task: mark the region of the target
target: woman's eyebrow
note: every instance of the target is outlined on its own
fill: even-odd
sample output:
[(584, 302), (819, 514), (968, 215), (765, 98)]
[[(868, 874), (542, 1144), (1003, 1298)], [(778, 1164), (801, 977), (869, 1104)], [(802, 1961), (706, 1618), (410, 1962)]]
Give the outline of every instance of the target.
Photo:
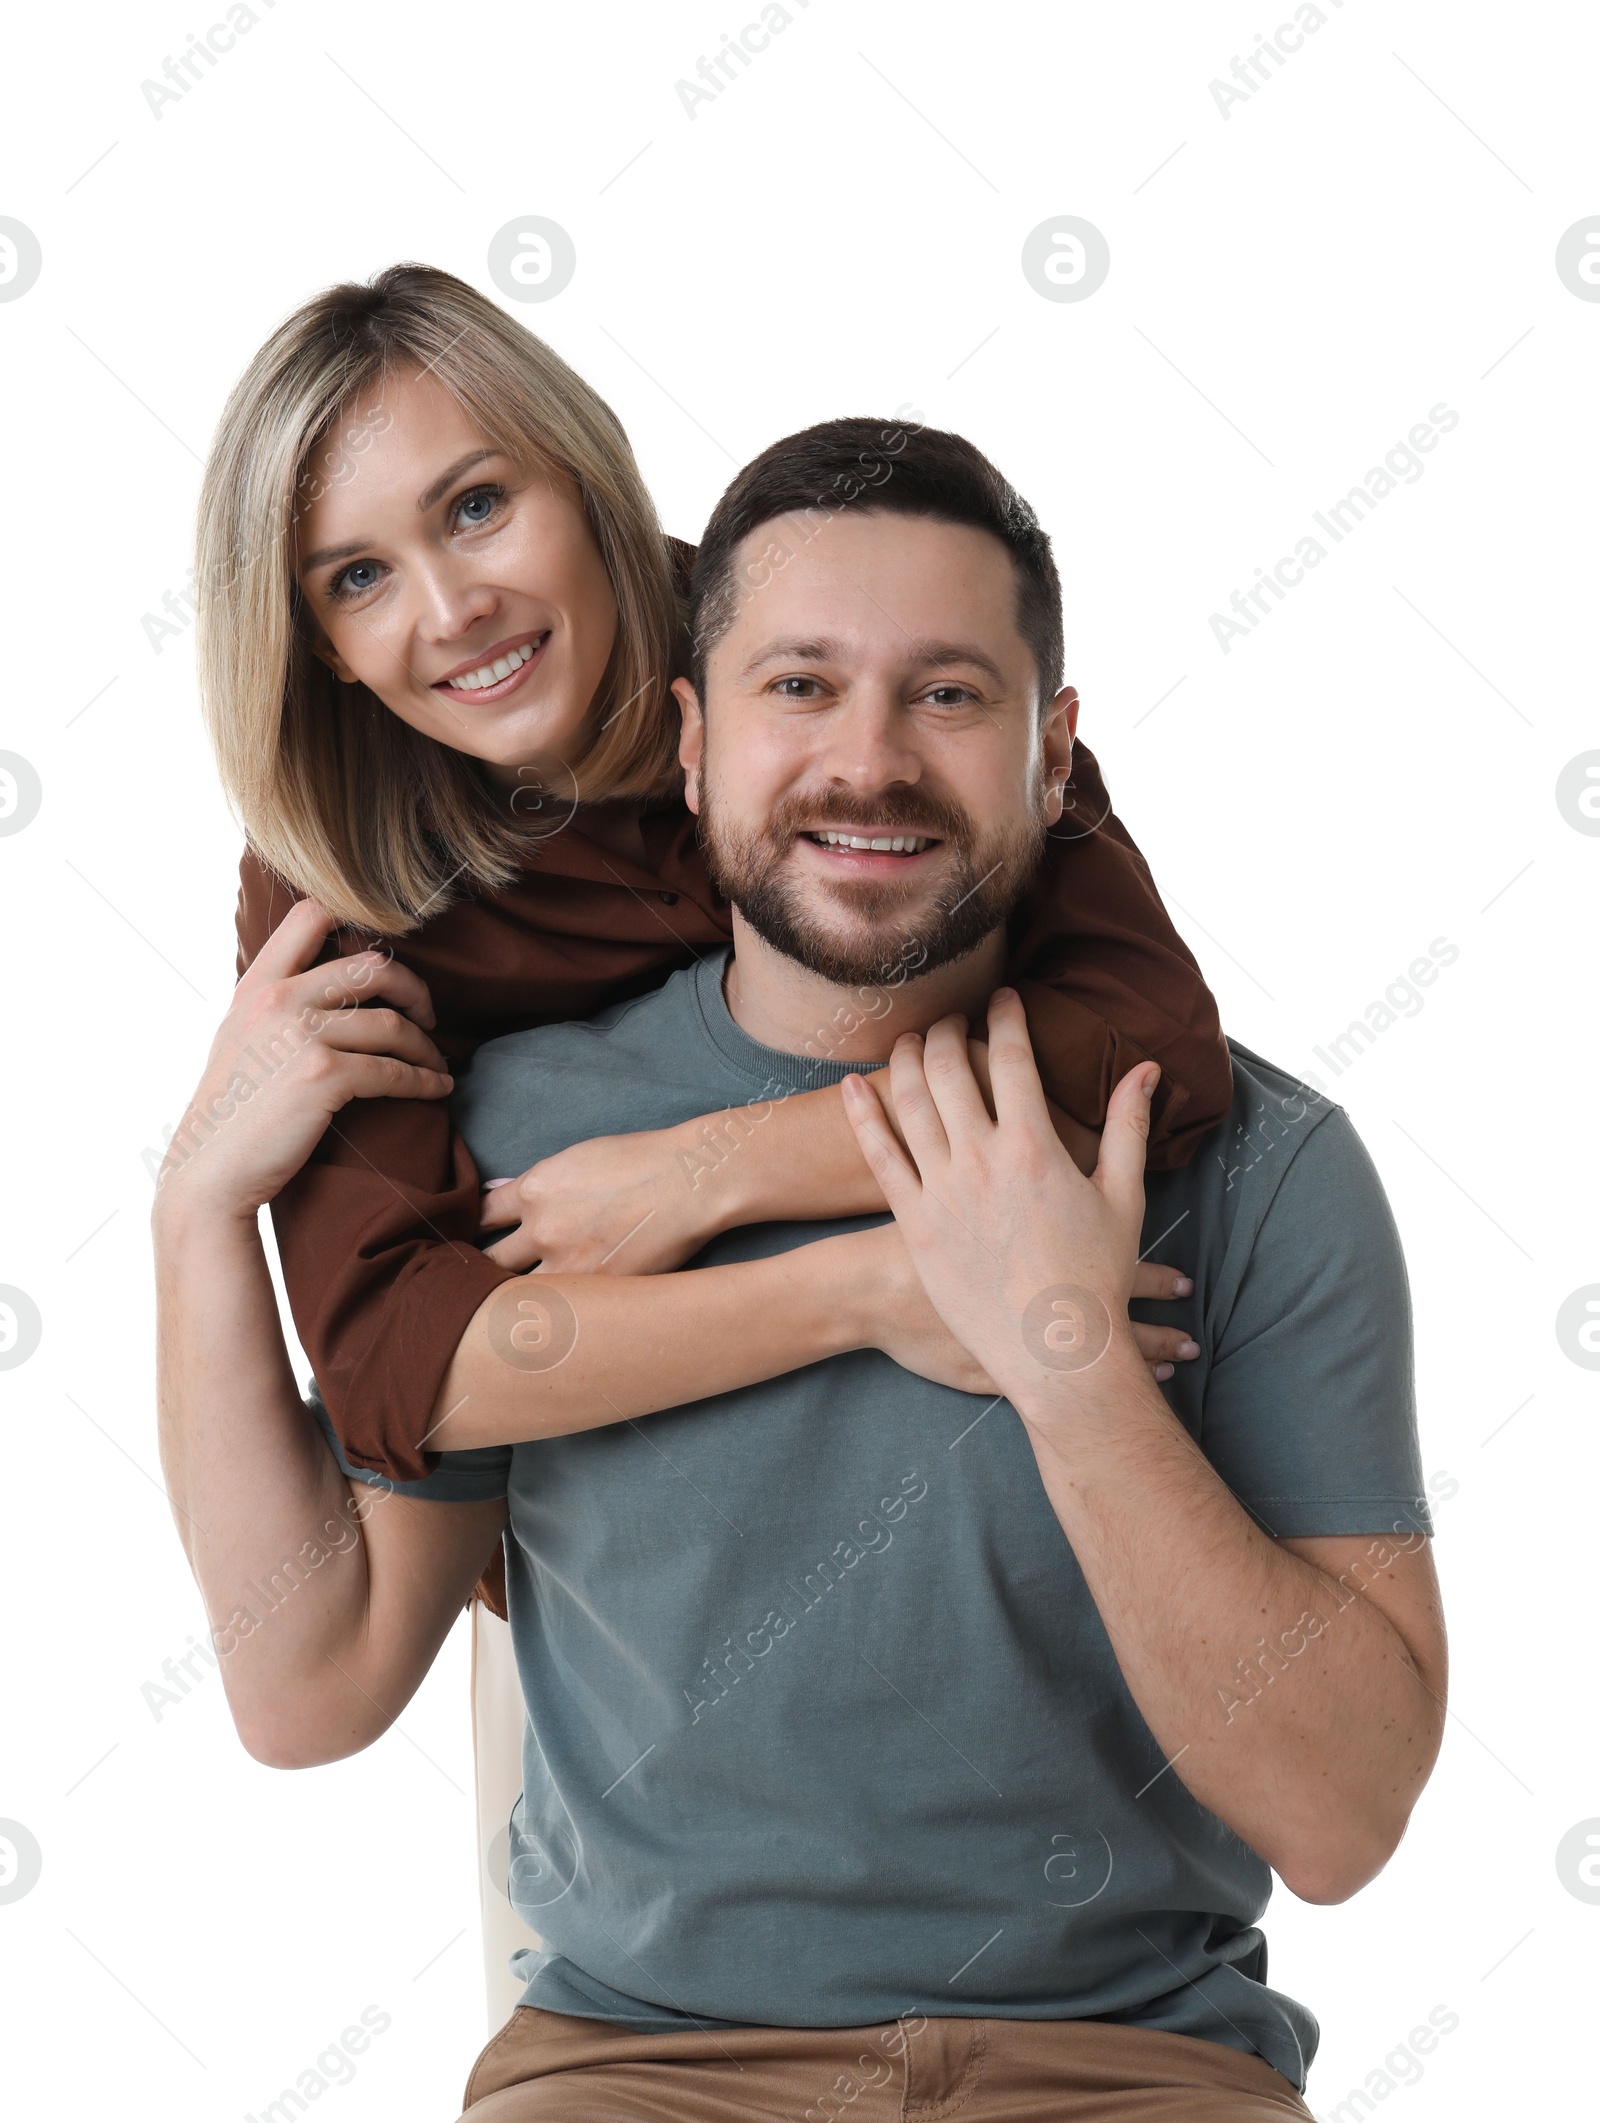
[[(449, 488), (465, 471), (502, 453), (492, 448), (481, 448), (463, 456), (438, 477), (417, 499), (418, 513), (424, 513), (436, 503)], [(370, 539), (364, 539), (321, 548), (301, 559), (300, 568), (306, 572), (354, 556), (374, 542)]]
[(484, 447), (465, 455), (438, 477), (417, 499), (418, 512), (425, 512), (435, 504), (454, 481), (469, 468), (502, 453), (491, 447)]

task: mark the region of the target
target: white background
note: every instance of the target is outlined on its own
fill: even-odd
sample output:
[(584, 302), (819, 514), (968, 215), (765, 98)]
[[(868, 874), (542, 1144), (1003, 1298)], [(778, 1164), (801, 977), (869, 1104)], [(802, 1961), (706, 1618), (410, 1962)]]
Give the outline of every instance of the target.
[[(970, 434), (1032, 498), (1058, 546), (1083, 731), (1219, 997), (1229, 1031), (1284, 1066), (1327, 1078), (1380, 1167), (1411, 1262), (1425, 1470), (1458, 1486), (1437, 1513), (1454, 1657), (1452, 1715), (1439, 1769), (1387, 1873), (1348, 1906), (1309, 1909), (1280, 1889), (1267, 1920), (1274, 1983), (1311, 2003), (1325, 2031), (1308, 2098), (1325, 2115), (1439, 2005), (1460, 2023), (1383, 2107), (1409, 2123), (1576, 2107), (1600, 1913), (1557, 1878), (1559, 1838), (1600, 1811), (1592, 1715), (1595, 1378), (1557, 1345), (1557, 1308), (1599, 1277), (1592, 1100), (1595, 839), (1561, 817), (1556, 776), (1599, 742), (1591, 607), (1600, 311), (1556, 277), (1557, 238), (1600, 207), (1593, 94), (1600, 30), (1586, 7), (1348, 2), (1226, 117), (1208, 88), (1290, 5), (965, 6), (814, 0), (717, 99), (687, 114), (674, 86), (757, 6), (276, 6), (159, 118), (140, 87), (224, 10), (98, 4), (13, 19), (0, 207), (40, 239), (39, 283), (1, 311), (3, 571), (12, 659), (0, 736), (42, 779), (40, 815), (0, 845), (6, 912), (6, 1169), (0, 1271), (43, 1315), (38, 1353), (0, 1376), (6, 1482), (3, 1815), (38, 1838), (42, 1878), (0, 1912), (5, 2078), (15, 2111), (222, 2120), (257, 2113), (371, 2003), (394, 2021), (327, 2105), (340, 2118), (450, 2118), (483, 2033), (463, 1632), (391, 1735), (352, 1762), (291, 1775), (256, 1767), (237, 1744), (215, 1674), (156, 1719), (140, 1691), (204, 1624), (157, 1478), (145, 1152), (180, 1115), (230, 988), (237, 842), (199, 726), (187, 630), (153, 649), (144, 620), (187, 581), (198, 471), (226, 391), (272, 324), (319, 286), (414, 257), (486, 287), (490, 237), (529, 212), (570, 230), (579, 266), (558, 299), (517, 309), (619, 409), (669, 528), (693, 539), (734, 467), (779, 434), (825, 416), (901, 408)], [(1441, 401), (1460, 423), (1308, 579), (1224, 655), (1208, 623)], [(1106, 233), (1111, 276), (1081, 304), (1041, 300), (1019, 270), (1028, 231), (1070, 212)], [(1440, 936), (1460, 957), (1337, 1081), (1314, 1056)]]

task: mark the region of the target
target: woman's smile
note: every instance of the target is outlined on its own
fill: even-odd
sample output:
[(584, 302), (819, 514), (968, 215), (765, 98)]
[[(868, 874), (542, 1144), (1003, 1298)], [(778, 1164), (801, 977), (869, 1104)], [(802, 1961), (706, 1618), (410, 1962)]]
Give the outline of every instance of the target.
[(553, 630), (547, 629), (498, 643), (481, 653), (476, 661), (460, 665), (433, 684), (433, 691), (477, 701), (502, 700), (515, 690), (529, 668), (539, 660)]

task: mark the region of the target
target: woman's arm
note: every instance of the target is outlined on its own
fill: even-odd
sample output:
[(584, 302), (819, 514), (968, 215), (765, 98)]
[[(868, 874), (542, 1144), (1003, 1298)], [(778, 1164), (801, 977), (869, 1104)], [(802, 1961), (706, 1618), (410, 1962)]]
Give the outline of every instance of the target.
[[(404, 1482), (425, 1476), (437, 1456), (428, 1443), (442, 1384), (463, 1338), (517, 1263), (479, 1249), (481, 1192), (471, 1158), (437, 1097), (395, 1096), (352, 1104), (325, 1125), (313, 1154), (272, 1203), (279, 1249), (296, 1324), (350, 1463)], [(1162, 907), (1141, 856), (1111, 812), (1090, 753), (1078, 746), (1072, 787), (1080, 836), (1053, 835), (1042, 879), (1014, 921), (1012, 972), (1028, 999), (1045, 1086), (1078, 1123), (1077, 1162), (1116, 1076), (1149, 1052), (1164, 1062), (1150, 1162), (1181, 1162), (1227, 1108), (1231, 1075), (1212, 997)], [(505, 892), (455, 903), (399, 947), (441, 996), (440, 1048), (459, 1060), (482, 1038), (533, 1020), (582, 1015), (652, 983), (725, 933), (685, 816), (648, 835), (655, 875), (576, 841), (559, 862), (557, 848)], [(846, 1128), (836, 1090), (793, 1099), (735, 1155), (719, 1159), (698, 1123), (670, 1148), (664, 1176), (687, 1189), (686, 1159), (699, 1181), (680, 1202), (677, 1245), (656, 1258), (624, 1248), (609, 1266), (633, 1271), (678, 1264), (718, 1229), (772, 1215), (837, 1215), (882, 1207)], [(544, 1204), (545, 1253), (565, 1269), (591, 1269), (641, 1220), (591, 1219), (581, 1201), (556, 1229)], [(249, 966), (294, 894), (248, 853), (241, 866), (240, 966)], [(585, 1195), (595, 1175), (566, 1173), (562, 1190)], [(672, 1223), (664, 1217), (644, 1228), (650, 1243)]]
[[(669, 1128), (593, 1138), (547, 1158), (484, 1194), (481, 1228), (506, 1232), (487, 1252), (500, 1266), (521, 1270), (541, 1263), (546, 1272), (646, 1275), (679, 1267), (723, 1230), (770, 1221), (820, 1219), (880, 1213), (886, 1206), (878, 1183), (862, 1158), (837, 1085), (764, 1101), (752, 1114), (741, 1108), (720, 1109)], [(1051, 1103), (1058, 1135), (1085, 1174), (1094, 1171), (1099, 1137)], [(987, 1088), (987, 1046), (975, 1038), (968, 1048), (974, 1071)], [(885, 1071), (874, 1077), (892, 1121), (893, 1103)]]
[(637, 1277), (530, 1274), (503, 1285), (484, 1305), (464, 1336), (441, 1389), (430, 1445), (455, 1451), (561, 1435), (671, 1409), (782, 1375), (852, 1349), (877, 1348), (920, 1375), (969, 1393), (990, 1393), (990, 1380), (947, 1333), (926, 1299), (899, 1234), (889, 1225), (830, 1237), (769, 1257), (675, 1273)]
[(295, 1767), (337, 1759), (374, 1741), (409, 1701), (501, 1536), (505, 1503), (424, 1504), (347, 1480), (295, 1388), (255, 1216), (236, 1216), (194, 1184), (192, 1174), (158, 1196), (153, 1218), (158, 1316), (158, 1402), (162, 1461), (175, 1522), (206, 1606), (213, 1645), (236, 1727), (249, 1753), (271, 1766)]

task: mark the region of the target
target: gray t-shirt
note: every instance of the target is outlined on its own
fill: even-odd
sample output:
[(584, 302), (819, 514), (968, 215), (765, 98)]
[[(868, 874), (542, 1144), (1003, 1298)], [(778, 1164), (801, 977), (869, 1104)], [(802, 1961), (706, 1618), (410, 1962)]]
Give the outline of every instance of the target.
[[(1106, 2019), (1259, 2051), (1299, 2088), (1318, 2035), (1304, 2007), (1265, 1986), (1268, 1865), (1186, 1791), (1136, 1708), (1013, 1408), (930, 1383), (866, 1350), (653, 1417), (500, 1450), (455, 1454), (410, 1493), (444, 1498), (509, 1494), (508, 1591), (513, 1638), (527, 1704), (523, 1794), (512, 1823), (511, 1899), (545, 1944), (516, 1958), (528, 2005), (639, 2026), (866, 2025), (905, 2015)], [(1192, 1299), (1137, 1307), (1143, 1318), (1191, 1325), (1203, 1349), (1163, 1390), (1243, 1507), (1277, 1537), (1429, 1530), (1415, 1439), (1408, 1287), (1398, 1238), (1378, 1179), (1344, 1112), (1236, 1044), (1234, 1112), (1183, 1170), (1148, 1175), (1144, 1250), (1195, 1277)], [(774, 1101), (848, 1072), (752, 1042), (728, 1015), (719, 953), (649, 995), (588, 1020), (518, 1033), (480, 1048), (453, 1104), (481, 1172), (508, 1175), (589, 1136), (662, 1127), (727, 1104), (758, 1129)], [(695, 1265), (765, 1256), (881, 1218), (745, 1227), (707, 1246)]]

